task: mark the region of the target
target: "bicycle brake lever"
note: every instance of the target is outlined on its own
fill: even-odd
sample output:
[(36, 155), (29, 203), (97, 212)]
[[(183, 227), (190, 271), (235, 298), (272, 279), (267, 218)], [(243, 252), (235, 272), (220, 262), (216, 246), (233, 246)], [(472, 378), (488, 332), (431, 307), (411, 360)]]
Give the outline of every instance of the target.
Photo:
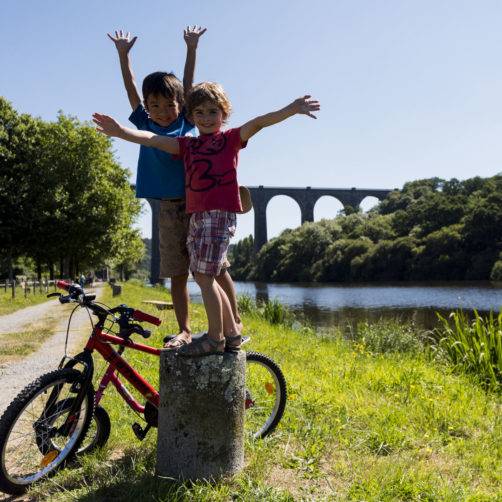
[(50, 297), (56, 297), (54, 296), (61, 297), (62, 295), (62, 294), (57, 292), (53, 293), (51, 293), (47, 295), (48, 299)]
[(150, 337), (151, 335), (151, 331), (147, 329), (144, 329), (142, 326), (135, 324), (131, 326), (133, 327), (132, 328), (131, 332), (134, 333), (140, 334), (145, 339)]

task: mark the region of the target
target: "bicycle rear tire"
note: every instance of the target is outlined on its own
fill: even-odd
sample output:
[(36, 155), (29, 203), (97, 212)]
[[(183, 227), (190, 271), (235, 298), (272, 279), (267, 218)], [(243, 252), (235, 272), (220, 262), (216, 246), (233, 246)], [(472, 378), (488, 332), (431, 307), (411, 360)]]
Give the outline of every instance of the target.
[(78, 456), (90, 453), (104, 446), (108, 440), (111, 432), (111, 422), (107, 411), (100, 405), (94, 408), (94, 412), (90, 426), (83, 441), (80, 446), (77, 452)]
[(263, 354), (255, 352), (246, 352), (246, 415), (246, 436), (258, 439), (266, 437), (277, 427), (283, 415), (287, 400), (287, 384), (281, 369), (271, 358)]
[[(63, 436), (58, 433), (58, 428), (66, 422), (72, 404), (78, 392), (79, 386), (75, 385), (81, 374), (78, 370), (63, 368), (43, 375), (23, 389), (11, 403), (0, 419), (0, 490), (13, 495), (22, 494), (33, 484), (54, 473), (74, 457), (87, 432), (93, 415), (94, 403), (94, 392), (91, 386), (88, 390), (80, 409), (73, 417), (73, 425), (68, 435)], [(48, 407), (49, 397), (52, 405)]]

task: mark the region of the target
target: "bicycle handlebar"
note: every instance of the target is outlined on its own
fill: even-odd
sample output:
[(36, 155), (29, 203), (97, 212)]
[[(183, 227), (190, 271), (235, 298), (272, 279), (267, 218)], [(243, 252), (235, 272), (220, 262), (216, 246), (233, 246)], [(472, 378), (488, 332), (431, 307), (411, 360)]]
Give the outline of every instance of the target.
[(70, 293), (71, 294), (76, 294), (77, 296), (84, 293), (83, 289), (78, 286), (69, 284), (63, 281), (58, 281), (57, 286), (59, 289), (63, 289)]
[(147, 322), (155, 325), (159, 327), (162, 322), (162, 319), (158, 318), (155, 317), (138, 310), (135, 310), (133, 315), (134, 319)]
[[(134, 310), (132, 317), (136, 320), (143, 321), (150, 323), (159, 327), (163, 320), (143, 312), (139, 310)], [(86, 296), (84, 290), (78, 286), (69, 284), (63, 281), (58, 281), (57, 286), (58, 288), (63, 289), (67, 291), (71, 297), (75, 296), (76, 297), (82, 295)]]

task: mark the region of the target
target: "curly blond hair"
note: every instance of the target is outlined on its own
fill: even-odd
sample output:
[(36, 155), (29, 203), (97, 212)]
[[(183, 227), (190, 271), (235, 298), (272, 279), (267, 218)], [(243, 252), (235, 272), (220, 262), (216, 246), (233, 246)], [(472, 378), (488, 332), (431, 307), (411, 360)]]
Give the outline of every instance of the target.
[(191, 117), (195, 108), (203, 103), (208, 102), (217, 106), (222, 110), (225, 120), (229, 117), (232, 111), (231, 104), (226, 94), (221, 85), (213, 82), (202, 82), (191, 89), (187, 94), (185, 98), (185, 104), (188, 117)]

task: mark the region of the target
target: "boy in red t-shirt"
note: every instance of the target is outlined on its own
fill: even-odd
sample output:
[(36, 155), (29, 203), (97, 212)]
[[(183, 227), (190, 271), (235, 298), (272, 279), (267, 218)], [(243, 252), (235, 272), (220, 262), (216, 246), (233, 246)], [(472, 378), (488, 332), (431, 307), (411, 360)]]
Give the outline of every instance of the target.
[(225, 350), (239, 350), (241, 338), (233, 316), (228, 298), (215, 279), (225, 260), (230, 238), (235, 234), (236, 213), (242, 210), (236, 174), (239, 151), (247, 145), (247, 141), (261, 129), (280, 122), (296, 114), (304, 114), (316, 119), (312, 112), (320, 110), (320, 104), (306, 95), (297, 99), (282, 109), (255, 118), (240, 127), (223, 131), (221, 129), (231, 112), (231, 105), (220, 84), (205, 82), (192, 88), (185, 98), (188, 117), (194, 122), (200, 133), (198, 138), (182, 137), (174, 138), (158, 135), (145, 131), (136, 131), (122, 126), (111, 117), (95, 113), (93, 118), (99, 132), (169, 152), (174, 156), (183, 158), (185, 167), (187, 211), (191, 216), (187, 245), (190, 257), (190, 268), (201, 290), (209, 326), (207, 336), (176, 349), (181, 356), (194, 357), (221, 353)]

